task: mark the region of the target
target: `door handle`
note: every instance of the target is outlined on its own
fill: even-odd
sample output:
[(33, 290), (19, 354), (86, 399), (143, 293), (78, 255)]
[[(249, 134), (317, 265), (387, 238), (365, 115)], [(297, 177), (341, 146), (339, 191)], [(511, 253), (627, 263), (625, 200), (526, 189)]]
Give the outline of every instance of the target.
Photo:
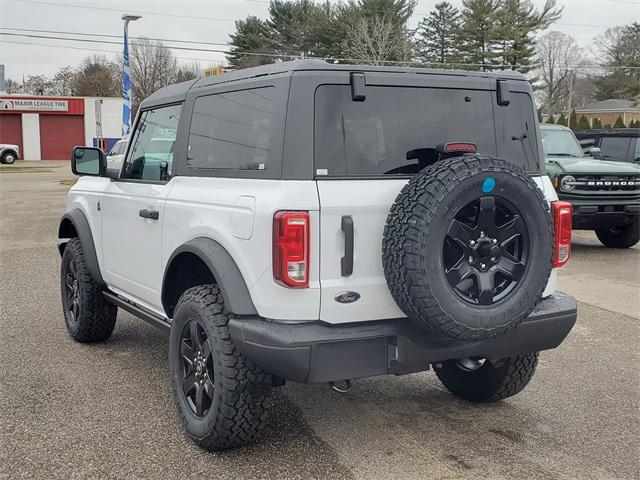
[(341, 272), (342, 276), (350, 276), (353, 272), (354, 246), (354, 235), (353, 220), (351, 216), (343, 216), (341, 222), (341, 228), (345, 236), (345, 254), (341, 259)]
[(139, 216), (143, 218), (153, 219), (154, 220), (158, 220), (159, 218), (159, 212), (155, 210), (147, 209), (141, 209), (139, 212)]

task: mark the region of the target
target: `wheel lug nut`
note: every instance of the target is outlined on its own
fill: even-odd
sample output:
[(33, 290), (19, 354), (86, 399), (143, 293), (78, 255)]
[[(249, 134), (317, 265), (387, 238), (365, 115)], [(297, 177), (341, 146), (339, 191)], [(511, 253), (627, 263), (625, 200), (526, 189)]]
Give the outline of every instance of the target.
[(477, 243), (473, 240), (469, 240), (471, 241), (469, 243), (471, 247), (472, 247)]
[(491, 260), (494, 264), (495, 263), (497, 262), (497, 258), (496, 257), (492, 257)]
[(472, 258), (471, 255), (468, 259), (468, 262), (471, 264), (475, 263), (474, 262), (473, 256)]
[(480, 267), (483, 271), (486, 267), (486, 266), (483, 262), (481, 265), (480, 263)]
[(492, 244), (496, 245), (497, 243), (497, 239), (493, 238), (495, 239), (492, 239)]
[(483, 238), (485, 237), (485, 232), (483, 231), (480, 232), (480, 237)]

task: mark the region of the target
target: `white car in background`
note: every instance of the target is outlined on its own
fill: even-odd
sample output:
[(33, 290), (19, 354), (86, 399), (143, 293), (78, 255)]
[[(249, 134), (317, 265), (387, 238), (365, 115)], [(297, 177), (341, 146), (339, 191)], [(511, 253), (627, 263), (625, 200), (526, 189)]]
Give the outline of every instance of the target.
[(0, 163), (5, 164), (13, 164), (19, 157), (19, 146), (14, 144), (0, 144)]
[(108, 153), (107, 156), (107, 167), (111, 169), (118, 169), (121, 167), (126, 151), (127, 143), (127, 139), (121, 139), (116, 142)]

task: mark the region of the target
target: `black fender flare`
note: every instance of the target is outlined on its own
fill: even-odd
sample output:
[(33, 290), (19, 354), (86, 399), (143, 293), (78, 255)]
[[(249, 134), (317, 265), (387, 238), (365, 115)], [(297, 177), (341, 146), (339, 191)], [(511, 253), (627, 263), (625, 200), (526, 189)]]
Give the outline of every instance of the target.
[(87, 266), (92, 277), (95, 281), (101, 284), (105, 284), (101, 274), (91, 230), (88, 220), (82, 210), (75, 209), (64, 214), (61, 219), (59, 225), (58, 238), (62, 240), (58, 243), (58, 248), (61, 255), (63, 254), (67, 242), (72, 236), (69, 231), (69, 223), (73, 226), (81, 244), (82, 250)]
[(251, 298), (246, 282), (235, 261), (229, 253), (221, 244), (214, 240), (206, 237), (198, 237), (178, 247), (172, 254), (167, 262), (163, 278), (161, 298), (166, 311), (166, 291), (167, 281), (174, 259), (183, 253), (190, 253), (198, 257), (207, 267), (213, 276), (219, 288), (224, 300), (226, 308), (235, 315), (257, 315), (257, 311)]

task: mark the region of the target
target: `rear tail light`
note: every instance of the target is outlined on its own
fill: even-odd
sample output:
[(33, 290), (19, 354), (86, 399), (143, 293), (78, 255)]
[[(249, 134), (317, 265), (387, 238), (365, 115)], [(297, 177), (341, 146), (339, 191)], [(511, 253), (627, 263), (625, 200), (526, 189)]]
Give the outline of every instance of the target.
[(551, 203), (554, 221), (555, 231), (555, 239), (553, 267), (560, 267), (567, 263), (570, 257), (571, 245), (572, 219), (572, 206), (569, 202), (556, 201)]
[(309, 286), (309, 226), (310, 220), (309, 213), (305, 211), (279, 211), (274, 214), (273, 237), (273, 263), (274, 279), (282, 285), (293, 288), (304, 288)]
[(458, 152), (469, 153), (477, 153), (477, 145), (473, 143), (459, 142), (454, 142), (452, 143), (446, 143), (443, 147), (443, 151), (446, 153)]

